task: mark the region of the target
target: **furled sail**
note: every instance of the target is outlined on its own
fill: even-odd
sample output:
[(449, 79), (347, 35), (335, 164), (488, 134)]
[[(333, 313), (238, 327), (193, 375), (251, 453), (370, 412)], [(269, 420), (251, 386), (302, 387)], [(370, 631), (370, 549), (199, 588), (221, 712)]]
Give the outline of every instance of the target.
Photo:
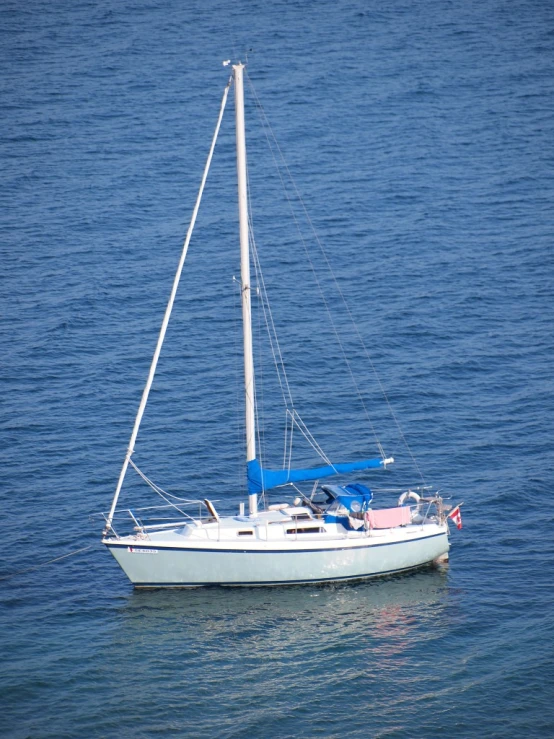
[(371, 468), (383, 468), (394, 461), (392, 458), (384, 459), (379, 458), (354, 462), (339, 463), (315, 468), (270, 470), (263, 469), (257, 459), (252, 460), (247, 463), (248, 491), (250, 495), (258, 494), (263, 491), (289, 483), (315, 480), (337, 474), (343, 474)]

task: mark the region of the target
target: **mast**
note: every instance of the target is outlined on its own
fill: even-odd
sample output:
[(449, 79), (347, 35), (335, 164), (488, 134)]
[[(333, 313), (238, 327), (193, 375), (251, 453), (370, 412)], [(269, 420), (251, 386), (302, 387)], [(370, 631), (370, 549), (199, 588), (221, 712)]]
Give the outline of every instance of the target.
[[(245, 141), (243, 63), (233, 65), (235, 85), (236, 135), (238, 195), (241, 266), (241, 295), (243, 326), (245, 407), (246, 435), (246, 463), (256, 459), (254, 396), (254, 373), (252, 344), (251, 303), (248, 210), (247, 187), (246, 148)], [(257, 494), (249, 494), (249, 512), (251, 516), (257, 516)]]

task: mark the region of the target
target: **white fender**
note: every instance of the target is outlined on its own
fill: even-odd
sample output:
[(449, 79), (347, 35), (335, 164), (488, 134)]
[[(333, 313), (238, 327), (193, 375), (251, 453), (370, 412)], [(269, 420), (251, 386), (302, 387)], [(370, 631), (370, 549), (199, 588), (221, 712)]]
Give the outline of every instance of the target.
[(407, 499), (413, 499), (416, 503), (420, 503), (420, 496), (414, 491), (409, 490), (406, 492), (402, 493), (398, 500), (398, 506), (402, 506)]

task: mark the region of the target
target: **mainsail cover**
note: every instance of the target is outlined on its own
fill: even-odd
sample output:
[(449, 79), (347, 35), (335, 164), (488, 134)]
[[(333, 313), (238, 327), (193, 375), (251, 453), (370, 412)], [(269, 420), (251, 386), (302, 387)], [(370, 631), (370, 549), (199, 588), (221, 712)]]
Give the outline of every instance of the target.
[(263, 469), (257, 459), (247, 462), (248, 494), (258, 494), (265, 490), (284, 485), (288, 483), (314, 480), (338, 474), (343, 474), (371, 468), (380, 468), (393, 461), (392, 459), (383, 459), (379, 458), (354, 462), (339, 463), (316, 468), (298, 469), (287, 469), (273, 470)]

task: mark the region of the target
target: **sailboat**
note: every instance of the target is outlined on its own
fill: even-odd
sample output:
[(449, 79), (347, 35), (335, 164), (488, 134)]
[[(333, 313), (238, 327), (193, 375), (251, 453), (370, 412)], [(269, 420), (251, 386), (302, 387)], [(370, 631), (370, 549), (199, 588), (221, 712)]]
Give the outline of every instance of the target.
[[(359, 479), (361, 471), (384, 470), (395, 461), (383, 453), (377, 458), (338, 463), (327, 459), (324, 465), (300, 469), (266, 469), (257, 455), (251, 304), (250, 251), (244, 108), (244, 64), (232, 64), (232, 73), (224, 93), (216, 129), (151, 366), (111, 506), (105, 518), (102, 541), (136, 588), (224, 586), (265, 586), (350, 581), (398, 573), (447, 560), (449, 547), (448, 509), (441, 496), (426, 490), (404, 490), (393, 507), (375, 507), (371, 489)], [(233, 515), (222, 515), (214, 500), (186, 501), (164, 493), (141, 472), (131, 458), (152, 383), (205, 184), (229, 90), (234, 85), (235, 100), (237, 173), (241, 267), (240, 285), (243, 329), (244, 379), (248, 511), (242, 501)], [(162, 497), (173, 515), (150, 524), (141, 511), (117, 508), (128, 466), (133, 467)], [(283, 502), (261, 505), (269, 490), (283, 492)], [(131, 523), (130, 531), (123, 532), (115, 519), (123, 512)], [(302, 491), (301, 483), (312, 484), (311, 492)], [(328, 479), (336, 476), (340, 482), (328, 483)]]

